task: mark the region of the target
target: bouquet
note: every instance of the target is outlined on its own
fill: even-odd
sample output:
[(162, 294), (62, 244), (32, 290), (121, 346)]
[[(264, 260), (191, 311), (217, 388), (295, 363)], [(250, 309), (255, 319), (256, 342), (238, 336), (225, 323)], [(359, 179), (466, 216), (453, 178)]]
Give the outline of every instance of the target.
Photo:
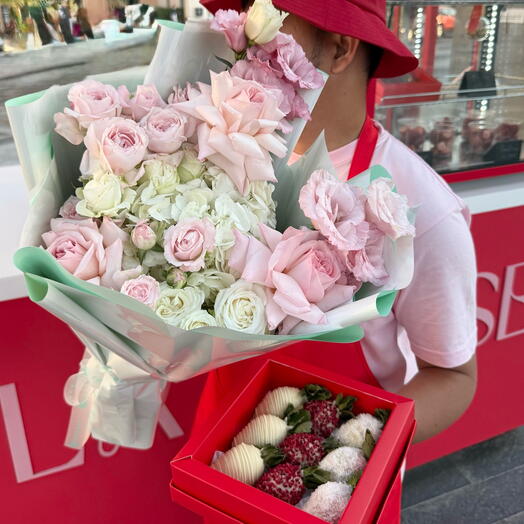
[[(408, 285), (412, 270), (413, 218), (405, 197), (396, 193), (389, 175), (378, 166), (346, 184), (335, 179), (322, 135), (298, 163), (288, 166), (287, 161), (324, 83), (324, 76), (313, 67), (292, 37), (279, 32), (283, 17), (267, 2), (257, 0), (248, 13), (219, 12), (209, 28), (196, 24), (163, 27), (157, 52), (144, 81), (119, 73), (96, 79), (92, 78), (68, 88), (54, 88), (41, 95), (7, 104), (24, 171), (35, 192), (23, 242), (29, 246), (18, 251), (15, 262), (25, 273), (31, 298), (69, 324), (88, 349), (79, 371), (66, 384), (65, 397), (74, 408), (66, 444), (79, 448), (91, 434), (97, 439), (132, 447), (150, 447), (167, 382), (182, 380), (241, 359), (256, 356), (294, 340), (357, 341), (363, 334), (357, 323), (389, 312), (396, 290)], [(120, 406), (115, 420), (114, 405)]]
[(268, 392), (255, 409), (255, 417), (233, 438), (233, 447), (224, 453), (218, 452), (211, 464), (212, 468), (291, 504), (306, 512), (330, 523), (338, 523), (363, 472), (390, 412), (384, 409), (376, 409), (375, 414), (361, 413), (356, 416), (351, 411), (356, 398), (339, 394), (335, 397), (328, 389), (316, 384), (309, 384), (302, 388), (281, 386)]

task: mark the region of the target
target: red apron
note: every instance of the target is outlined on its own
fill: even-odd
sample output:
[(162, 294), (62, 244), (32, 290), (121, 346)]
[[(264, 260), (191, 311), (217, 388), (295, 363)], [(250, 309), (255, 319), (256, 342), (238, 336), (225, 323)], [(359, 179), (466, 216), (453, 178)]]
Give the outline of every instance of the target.
[[(256, 358), (252, 358), (219, 368), (209, 373), (206, 383), (202, 392), (193, 427), (193, 434), (210, 429), (233, 399), (238, 395), (265, 359), (276, 358), (280, 355), (287, 355), (307, 362), (330, 371), (341, 373), (365, 383), (379, 387), (380, 385), (369, 368), (359, 343), (345, 344), (310, 341), (300, 341)], [(348, 180), (369, 168), (378, 138), (378, 131), (369, 115), (365, 121), (357, 142), (355, 153), (348, 174)], [(400, 521), (400, 496), (395, 495), (400, 489), (400, 475), (395, 479), (390, 496), (395, 494), (385, 506), (378, 522), (392, 524)], [(206, 523), (211, 524), (211, 520), (205, 519)]]

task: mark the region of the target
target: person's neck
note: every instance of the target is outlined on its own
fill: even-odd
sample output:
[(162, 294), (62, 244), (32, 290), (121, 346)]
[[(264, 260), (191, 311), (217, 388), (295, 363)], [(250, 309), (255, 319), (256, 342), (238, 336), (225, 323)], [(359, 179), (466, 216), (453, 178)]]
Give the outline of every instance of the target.
[(366, 95), (367, 87), (364, 82), (358, 81), (340, 83), (336, 77), (329, 79), (312, 113), (312, 118), (306, 126), (294, 150), (298, 154), (303, 154), (313, 143), (323, 130), (325, 134), (326, 144), (329, 151), (333, 151), (349, 143), (358, 138), (366, 117)]

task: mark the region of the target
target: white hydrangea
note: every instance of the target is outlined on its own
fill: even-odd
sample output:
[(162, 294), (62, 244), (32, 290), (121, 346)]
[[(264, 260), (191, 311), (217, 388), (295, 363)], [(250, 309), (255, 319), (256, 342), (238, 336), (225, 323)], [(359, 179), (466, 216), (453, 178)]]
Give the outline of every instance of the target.
[(231, 274), (219, 271), (212, 268), (211, 268), (189, 274), (187, 282), (188, 285), (201, 289), (204, 293), (206, 300), (214, 300), (219, 291), (232, 285), (235, 280)]
[(203, 181), (200, 181), (202, 185), (193, 189), (188, 190), (176, 196), (171, 211), (171, 215), (172, 219), (178, 222), (183, 220), (197, 218), (199, 219), (207, 216), (210, 209), (210, 205), (214, 198), (213, 191), (207, 187)]
[[(272, 196), (274, 189), (274, 185), (265, 181), (255, 181), (250, 183), (249, 190), (245, 199), (243, 202), (256, 217), (257, 217), (258, 221), (273, 228), (276, 226), (276, 205)], [(255, 229), (250, 232), (256, 236), (259, 236), (258, 226)]]
[(346, 422), (332, 433), (332, 436), (342, 444), (346, 446), (361, 448), (364, 442), (366, 430), (369, 430), (374, 440), (377, 441), (381, 434), (382, 430), (382, 423), (379, 419), (368, 413), (362, 413)]

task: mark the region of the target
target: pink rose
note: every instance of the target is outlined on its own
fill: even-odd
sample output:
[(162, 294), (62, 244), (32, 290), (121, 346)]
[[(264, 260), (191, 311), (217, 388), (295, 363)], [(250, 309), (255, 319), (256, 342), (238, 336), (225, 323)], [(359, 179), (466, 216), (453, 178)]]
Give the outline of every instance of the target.
[(312, 221), (313, 226), (323, 234), (333, 246), (342, 251), (363, 249), (367, 239), (369, 226), (365, 220), (364, 203), (365, 199), (360, 189), (341, 182), (324, 169), (313, 172), (307, 183), (300, 191), (299, 204), (306, 217)]
[[(236, 62), (231, 71), (231, 75), (244, 79), (257, 82), (269, 91), (274, 93), (279, 102), (279, 109), (285, 114), (287, 118), (292, 118), (299, 115), (294, 115), (295, 98), (300, 98), (305, 105), (305, 103), (300, 95), (298, 95), (292, 85), (281, 78), (270, 68), (257, 61), (240, 60)], [(309, 112), (306, 104), (307, 117), (309, 117)]]
[(194, 272), (203, 268), (205, 264), (204, 255), (215, 247), (215, 229), (212, 223), (208, 219), (204, 218), (199, 220), (186, 220), (169, 227), (166, 231), (164, 237), (164, 255), (167, 261), (174, 266), (179, 267), (184, 271)]
[(227, 41), (230, 48), (236, 52), (240, 52), (246, 49), (248, 44), (245, 32), (245, 26), (247, 15), (245, 12), (240, 13), (232, 9), (226, 10), (221, 9), (216, 12), (215, 16), (210, 25), (211, 29), (223, 33)]
[(149, 138), (149, 150), (156, 153), (171, 154), (178, 150), (186, 140), (186, 129), (187, 119), (185, 115), (179, 112), (173, 106), (168, 106), (164, 108), (153, 108), (144, 118), (140, 124), (145, 130)]
[(383, 286), (387, 281), (389, 276), (384, 265), (384, 244), (385, 236), (378, 228), (372, 225), (369, 231), (369, 236), (364, 248), (358, 251), (349, 251), (347, 254), (347, 264), (348, 268), (357, 280), (361, 282), (370, 282), (376, 286)]
[(124, 174), (132, 169), (143, 160), (146, 154), (149, 141), (146, 131), (132, 120), (123, 118), (112, 118), (95, 121), (89, 127), (84, 141), (87, 150), (84, 154), (80, 168), (81, 172), (85, 174), (94, 172), (99, 165), (104, 169), (110, 170), (116, 174)]
[(403, 236), (415, 236), (415, 228), (409, 221), (408, 217), (409, 205), (406, 196), (394, 192), (394, 182), (390, 179), (380, 177), (371, 182), (367, 189), (366, 216), (367, 220), (375, 225), (383, 232), (391, 238), (395, 240)]
[(59, 215), (63, 218), (74, 220), (84, 220), (85, 217), (83, 217), (77, 213), (76, 208), (77, 203), (80, 201), (76, 196), (70, 196), (64, 203), (61, 207), (59, 211)]
[(132, 231), (131, 236), (132, 243), (139, 249), (143, 250), (147, 250), (151, 249), (155, 246), (157, 238), (155, 233), (151, 227), (147, 223), (144, 219), (143, 221), (139, 221)]
[(89, 282), (119, 289), (123, 281), (138, 276), (141, 271), (141, 266), (127, 271), (122, 271), (123, 241), (128, 235), (121, 230), (109, 219), (105, 219), (100, 229), (95, 221), (91, 219), (79, 220), (71, 220), (63, 218), (51, 219), (51, 230), (41, 235), (48, 252), (69, 272), (78, 278)]
[(120, 291), (124, 294), (131, 297), (148, 306), (154, 308), (160, 296), (160, 287), (158, 282), (153, 277), (146, 275), (142, 275), (137, 278), (125, 281)]
[(75, 84), (69, 89), (68, 98), (72, 107), (64, 109), (66, 114), (76, 118), (81, 127), (87, 128), (93, 121), (105, 118), (120, 116), (122, 109), (122, 97), (120, 92), (112, 86), (91, 79), (87, 79), (83, 81)]
[(337, 252), (322, 237), (319, 232), (305, 229), (300, 230), (290, 227), (282, 234), (261, 224), (260, 231), (265, 243), (234, 230), (235, 244), (231, 251), (229, 262), (230, 267), (239, 273), (241, 279), (266, 286), (268, 299), (266, 313), (270, 329), (275, 329), (282, 323), (281, 332), (288, 332), (301, 320), (316, 324), (326, 323), (326, 318), (324, 312), (349, 301), (354, 293), (354, 286), (338, 284), (343, 268), (343, 261)]
[(197, 130), (199, 151), (199, 159), (208, 159), (226, 172), (243, 194), (247, 189), (249, 181), (261, 180), (276, 181), (270, 152), (282, 158), (287, 152), (284, 139), (275, 133), (285, 115), (279, 108), (279, 102), (272, 93), (256, 82), (246, 80), (233, 76), (228, 71), (219, 74), (211, 73), (211, 86), (199, 84), (200, 94), (190, 97), (189, 101), (173, 105), (178, 109), (196, 118), (200, 123)]
[(136, 90), (134, 97), (129, 100), (128, 105), (124, 110), (125, 114), (129, 115), (136, 121), (140, 121), (153, 107), (165, 107), (166, 103), (161, 97), (157, 89), (154, 85), (139, 85)]

